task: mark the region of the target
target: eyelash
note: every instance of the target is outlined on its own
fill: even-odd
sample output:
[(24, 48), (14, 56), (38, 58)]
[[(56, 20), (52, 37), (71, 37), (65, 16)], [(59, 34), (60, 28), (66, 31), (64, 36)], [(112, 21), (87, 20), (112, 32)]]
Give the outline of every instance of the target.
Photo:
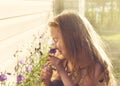
[(55, 44), (58, 40), (56, 39), (54, 39)]

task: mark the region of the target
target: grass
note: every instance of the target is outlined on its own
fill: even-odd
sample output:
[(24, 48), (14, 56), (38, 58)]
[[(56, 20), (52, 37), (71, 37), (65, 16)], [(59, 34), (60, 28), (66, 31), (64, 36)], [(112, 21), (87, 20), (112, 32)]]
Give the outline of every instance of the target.
[(120, 79), (120, 65), (119, 67), (120, 63), (120, 59), (119, 61), (120, 57), (120, 34), (114, 34), (110, 35), (102, 35), (102, 38), (107, 41), (105, 42), (108, 43), (109, 46), (108, 46), (110, 50), (110, 51), (109, 54), (110, 52), (110, 57), (112, 61), (114, 72), (115, 77)]
[(113, 69), (114, 75), (117, 80), (117, 85), (120, 86), (120, 31), (115, 31), (118, 33), (112, 33), (112, 34), (107, 32), (105, 35), (105, 33), (100, 36), (105, 40), (105, 41), (109, 50), (110, 59), (111, 59), (113, 65)]
[(108, 36), (104, 35), (101, 37), (104, 39), (110, 41), (120, 41), (120, 34), (113, 34), (111, 35), (106, 35)]

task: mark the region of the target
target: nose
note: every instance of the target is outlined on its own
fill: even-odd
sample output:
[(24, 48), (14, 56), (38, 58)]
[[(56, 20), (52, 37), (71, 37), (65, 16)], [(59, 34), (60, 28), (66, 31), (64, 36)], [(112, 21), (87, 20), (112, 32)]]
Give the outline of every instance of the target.
[(58, 44), (54, 43), (54, 48), (57, 48), (57, 45)]

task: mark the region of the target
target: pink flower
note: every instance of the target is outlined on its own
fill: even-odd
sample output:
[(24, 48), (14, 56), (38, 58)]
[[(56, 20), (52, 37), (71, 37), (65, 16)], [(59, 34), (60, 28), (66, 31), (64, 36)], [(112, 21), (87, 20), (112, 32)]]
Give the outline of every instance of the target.
[(23, 60), (20, 60), (20, 64), (25, 64), (25, 60), (21, 59)]
[(17, 78), (17, 84), (18, 84), (22, 83), (24, 79), (25, 79), (23, 75), (18, 75)]
[(26, 67), (26, 71), (29, 72), (32, 70), (32, 66), (30, 65)]

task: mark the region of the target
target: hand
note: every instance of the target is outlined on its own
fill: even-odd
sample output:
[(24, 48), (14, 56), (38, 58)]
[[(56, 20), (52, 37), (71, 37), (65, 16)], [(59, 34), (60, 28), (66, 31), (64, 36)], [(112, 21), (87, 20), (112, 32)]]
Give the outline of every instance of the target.
[(44, 82), (45, 86), (48, 86), (50, 84), (52, 75), (53, 72), (51, 68), (47, 66), (46, 66), (42, 69), (41, 80)]
[(47, 60), (49, 65), (53, 66), (53, 68), (54, 66), (57, 71), (58, 69), (58, 73), (61, 69), (64, 69), (63, 65), (63, 61), (65, 61), (54, 56), (49, 56)]

